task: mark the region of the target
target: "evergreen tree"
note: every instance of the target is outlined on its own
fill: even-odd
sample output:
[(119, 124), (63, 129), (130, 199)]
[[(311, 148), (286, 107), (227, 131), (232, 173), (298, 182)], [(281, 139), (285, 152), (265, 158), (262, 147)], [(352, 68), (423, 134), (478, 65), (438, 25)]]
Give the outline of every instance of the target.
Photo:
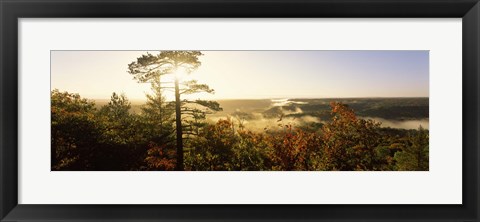
[(395, 153), (394, 159), (396, 160), (396, 164), (397, 170), (406, 171), (425, 171), (429, 170), (429, 135), (427, 130), (420, 126), (417, 132), (416, 131), (413, 135), (409, 135), (406, 144), (401, 151)]
[[(215, 92), (208, 85), (199, 83), (195, 80), (187, 81), (182, 81), (182, 76), (190, 74), (198, 68), (201, 64), (199, 57), (203, 55), (200, 51), (162, 51), (157, 55), (153, 55), (149, 53), (143, 55), (133, 62), (128, 65), (128, 71), (138, 82), (151, 82), (153, 88), (159, 88), (153, 90), (166, 90), (173, 89), (175, 96), (175, 121), (176, 141), (177, 155), (176, 170), (184, 170), (184, 165), (183, 124), (182, 114), (186, 115), (195, 120), (202, 119), (206, 113), (213, 111), (221, 110), (217, 102), (200, 100), (190, 101), (181, 99), (182, 95), (194, 94), (202, 92), (211, 93)], [(173, 75), (174, 78), (173, 83), (163, 79), (169, 75)], [(190, 121), (189, 127), (193, 126)], [(188, 124), (188, 118), (185, 118)], [(199, 108), (198, 106), (203, 107), (203, 109)]]

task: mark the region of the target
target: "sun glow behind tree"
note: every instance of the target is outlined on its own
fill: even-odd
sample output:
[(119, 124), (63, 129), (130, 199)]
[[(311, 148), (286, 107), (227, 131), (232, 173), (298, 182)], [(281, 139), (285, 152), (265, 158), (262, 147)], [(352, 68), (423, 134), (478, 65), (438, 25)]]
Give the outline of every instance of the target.
[[(182, 99), (182, 95), (190, 95), (200, 93), (214, 93), (214, 90), (205, 84), (198, 83), (198, 80), (184, 80), (185, 77), (199, 68), (201, 64), (199, 57), (203, 55), (200, 51), (161, 51), (156, 55), (146, 53), (133, 62), (128, 65), (128, 73), (133, 75), (134, 79), (141, 83), (149, 82), (152, 83), (152, 90), (160, 92), (172, 90), (174, 91), (175, 98), (174, 102), (175, 106), (175, 124), (177, 155), (176, 170), (184, 170), (184, 152), (183, 139), (185, 124), (191, 127), (191, 119), (205, 118), (205, 114), (210, 111), (220, 111), (221, 109), (218, 103), (214, 101), (198, 100), (190, 100)], [(203, 110), (196, 108), (199, 106), (204, 107)], [(192, 104), (196, 105), (197, 107), (188, 106)]]

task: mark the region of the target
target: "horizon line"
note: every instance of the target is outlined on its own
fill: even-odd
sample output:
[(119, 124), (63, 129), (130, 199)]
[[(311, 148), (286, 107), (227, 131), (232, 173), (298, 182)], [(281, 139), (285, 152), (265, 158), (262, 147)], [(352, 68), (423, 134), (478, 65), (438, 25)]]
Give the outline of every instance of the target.
[[(401, 99), (406, 98), (404, 99), (412, 98), (410, 99), (417, 98), (429, 98), (429, 96), (394, 96), (390, 97), (372, 96), (367, 96), (363, 97), (281, 97), (259, 98), (228, 98), (210, 99), (207, 100), (290, 100), (299, 99), (297, 100), (306, 99)], [(84, 98), (92, 100), (110, 100), (110, 98), (94, 98), (82, 97)], [(133, 100), (142, 101), (146, 101), (147, 99), (146, 98), (142, 99), (136, 98), (129, 98), (127, 95), (127, 99), (131, 101)]]

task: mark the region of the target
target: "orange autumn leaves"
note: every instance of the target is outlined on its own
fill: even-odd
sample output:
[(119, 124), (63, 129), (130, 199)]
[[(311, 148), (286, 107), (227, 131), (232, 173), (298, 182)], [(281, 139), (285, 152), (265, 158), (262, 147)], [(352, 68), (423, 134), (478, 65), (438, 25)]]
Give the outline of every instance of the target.
[[(358, 118), (353, 110), (344, 104), (332, 102), (329, 119), (314, 127), (302, 125), (284, 124), (258, 132), (249, 130), (233, 119), (222, 119), (213, 124), (202, 121), (192, 127), (191, 134), (184, 135), (185, 153), (184, 164), (185, 170), (198, 171), (345, 171), (362, 170), (366, 171), (387, 170), (429, 170), (428, 140), (428, 131), (421, 128), (417, 130), (401, 130), (381, 127), (379, 122)], [(80, 98), (79, 94), (63, 93), (55, 89), (52, 93), (52, 105), (51, 109), (52, 119), (52, 170), (175, 170), (176, 160), (174, 129), (170, 118), (158, 118), (157, 110), (168, 116), (168, 106), (161, 106), (162, 110), (154, 109), (143, 109), (141, 114), (130, 113), (130, 103), (122, 96), (112, 95), (111, 102), (97, 110), (93, 101)]]
[(326, 171), (375, 170), (395, 170), (394, 151), (405, 149), (406, 144), (397, 142), (408, 140), (408, 138), (394, 139), (380, 132), (380, 123), (374, 121), (357, 118), (353, 110), (341, 103), (331, 102), (331, 121), (327, 122), (318, 130), (314, 131), (302, 129), (289, 124), (280, 126), (278, 130), (266, 130), (262, 132), (255, 132), (243, 129), (235, 129), (235, 122), (229, 119), (220, 120), (214, 124), (207, 125), (198, 136), (187, 138), (185, 170), (207, 170), (211, 171), (248, 170), (307, 171), (322, 170)]

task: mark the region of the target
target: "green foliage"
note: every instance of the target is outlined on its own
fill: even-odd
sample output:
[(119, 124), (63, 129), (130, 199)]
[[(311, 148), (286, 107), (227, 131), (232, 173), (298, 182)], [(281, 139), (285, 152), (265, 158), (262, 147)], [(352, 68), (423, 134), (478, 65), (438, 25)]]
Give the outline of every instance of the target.
[[(190, 107), (184, 110), (189, 120), (184, 120), (186, 146), (184, 165), (186, 170), (213, 170), (217, 171), (238, 170), (260, 171), (265, 170), (300, 170), (304, 171), (319, 170), (429, 170), (428, 131), (420, 127), (418, 130), (401, 130), (381, 127), (377, 122), (357, 118), (352, 109), (342, 103), (331, 103), (331, 120), (323, 123), (319, 127), (307, 125), (297, 126), (280, 124), (278, 129), (265, 130), (261, 132), (255, 132), (244, 129), (241, 121), (249, 118), (249, 115), (239, 112), (234, 116), (240, 127), (236, 128), (235, 120), (230, 119), (220, 120), (213, 124), (205, 122), (205, 111)], [(110, 102), (96, 111), (94, 102), (82, 98), (77, 94), (52, 90), (52, 170), (175, 170), (176, 159), (174, 129), (173, 103), (165, 101), (159, 88), (153, 88), (159, 90), (148, 96), (140, 114), (130, 113), (131, 105), (125, 95), (112, 94)], [(215, 110), (221, 109), (216, 102), (196, 100), (185, 104), (203, 105)]]
[(99, 126), (103, 126), (103, 139), (105, 144), (119, 144), (124, 145), (137, 142), (136, 140), (136, 136), (139, 135), (136, 130), (135, 125), (136, 117), (128, 112), (130, 111), (131, 105), (125, 95), (119, 95), (113, 92), (110, 102), (106, 105), (102, 107), (97, 114), (100, 122)]
[(168, 143), (173, 140), (172, 138), (174, 130), (173, 126), (174, 122), (174, 104), (171, 102), (167, 102), (163, 94), (161, 89), (157, 83), (153, 81), (152, 86), (153, 94), (146, 94), (147, 99), (146, 104), (142, 108), (142, 113), (140, 117), (144, 134), (153, 142), (157, 144), (161, 144)]
[(189, 147), (192, 147), (186, 154), (186, 169), (193, 170), (228, 170), (232, 168), (231, 159), (233, 152), (231, 148), (237, 142), (238, 138), (235, 134), (232, 122), (227, 120), (220, 120), (217, 124), (205, 126), (205, 129), (200, 132), (199, 136), (189, 141)]
[(396, 161), (396, 169), (403, 171), (424, 171), (429, 170), (429, 136), (427, 131), (421, 127), (413, 135), (409, 135), (407, 140), (402, 148), (402, 151), (395, 153), (394, 158)]
[(111, 99), (107, 106), (102, 107), (101, 111), (100, 109), (100, 114), (106, 115), (108, 118), (113, 119), (117, 119), (123, 120), (127, 119), (130, 115), (129, 114), (129, 110), (131, 107), (131, 105), (127, 98), (124, 94), (119, 95), (114, 92), (115, 93), (112, 93)]
[[(163, 107), (161, 107), (162, 93), (164, 89), (174, 89), (175, 95), (175, 101), (174, 105), (175, 111), (175, 122), (177, 158), (177, 164), (176, 168), (180, 170), (184, 168), (183, 159), (184, 146), (183, 145), (183, 137), (185, 134), (190, 135), (199, 133), (199, 127), (203, 126), (201, 120), (205, 119), (206, 114), (215, 111), (222, 110), (217, 102), (198, 100), (195, 101), (181, 100), (181, 96), (203, 92), (210, 93), (215, 93), (208, 85), (199, 83), (195, 80), (185, 81), (181, 82), (179, 75), (183, 70), (186, 74), (190, 74), (201, 65), (199, 57), (203, 55), (200, 51), (162, 51), (156, 56), (149, 53), (143, 55), (133, 62), (128, 65), (128, 71), (138, 82), (150, 82), (158, 100), (157, 107), (162, 114)], [(174, 75), (174, 79), (173, 86), (171, 86), (172, 82), (161, 81), (164, 75)], [(164, 126), (159, 126), (161, 136), (166, 135), (163, 130)], [(197, 107), (187, 106), (191, 104), (195, 104), (205, 109), (200, 109)], [(157, 121), (163, 124), (165, 121)], [(149, 112), (156, 112), (150, 109)], [(151, 97), (149, 101), (153, 101)]]
[[(269, 170), (428, 170), (428, 130), (422, 129), (405, 131), (388, 128), (380, 128), (380, 124), (373, 121), (357, 118), (352, 109), (342, 103), (331, 103), (331, 120), (318, 127), (285, 125), (280, 124), (280, 129), (255, 132), (243, 129), (241, 121), (250, 117), (240, 112), (235, 115), (240, 127), (236, 129), (234, 119), (220, 120), (214, 124), (205, 123), (205, 112), (193, 107), (184, 110), (189, 120), (185, 120), (186, 151), (184, 164), (186, 170), (248, 170), (252, 171)], [(130, 113), (131, 105), (126, 96), (113, 93), (110, 102), (97, 111), (93, 102), (82, 98), (77, 94), (52, 90), (52, 169), (57, 170), (174, 170), (176, 162), (175, 156), (173, 104), (165, 101), (160, 89), (153, 88), (159, 90), (151, 95), (147, 95), (147, 101), (140, 114)], [(215, 102), (197, 100), (186, 104), (200, 105), (209, 107), (213, 110), (220, 110), (219, 104)]]
[(119, 95), (113, 92), (110, 102), (96, 111), (94, 102), (81, 98), (78, 94), (74, 94), (52, 90), (52, 102), (51, 108), (52, 116), (52, 169), (57, 170), (144, 170), (151, 169), (144, 163), (151, 148), (149, 145), (155, 139), (149, 135), (148, 126), (143, 119), (144, 117), (129, 113), (131, 107), (130, 103), (124, 95)]
[(161, 76), (174, 73), (179, 67), (184, 68), (187, 73), (190, 73), (197, 69), (201, 64), (199, 57), (203, 55), (200, 51), (162, 51), (157, 55), (153, 55), (149, 53), (143, 55), (133, 62), (128, 65), (128, 72), (133, 75), (136, 80), (140, 82), (150, 82), (154, 81), (161, 82)]
[(232, 148), (232, 155), (231, 164), (232, 168), (228, 170), (258, 171), (263, 170), (267, 170), (267, 166), (270, 165), (268, 155), (268, 144), (266, 143), (264, 135), (245, 130), (238, 130), (238, 141)]
[(198, 92), (214, 93), (215, 91), (205, 84), (199, 84), (197, 80), (189, 80), (191, 81), (186, 81), (182, 82), (183, 89), (180, 92), (180, 94), (188, 95), (191, 94), (200, 93)]
[(242, 130), (235, 131), (233, 120), (229, 119), (220, 120), (214, 124), (210, 124), (204, 127), (200, 134), (188, 141), (188, 145), (193, 148), (186, 153), (186, 169), (189, 170), (252, 170), (267, 170), (268, 158), (268, 150), (269, 148), (264, 135), (250, 131)]
[(60, 92), (54, 89), (51, 93), (51, 121), (52, 169), (68, 169), (72, 170), (81, 169), (91, 169), (91, 164), (90, 159), (98, 147), (98, 143), (99, 135), (101, 131), (96, 123), (95, 116), (94, 102), (82, 98), (77, 94), (73, 94), (66, 92)]
[(197, 104), (204, 107), (209, 109), (209, 111), (222, 111), (222, 109), (219, 104), (218, 102), (214, 101), (200, 100), (198, 99), (194, 101), (184, 101), (187, 103), (192, 103)]

